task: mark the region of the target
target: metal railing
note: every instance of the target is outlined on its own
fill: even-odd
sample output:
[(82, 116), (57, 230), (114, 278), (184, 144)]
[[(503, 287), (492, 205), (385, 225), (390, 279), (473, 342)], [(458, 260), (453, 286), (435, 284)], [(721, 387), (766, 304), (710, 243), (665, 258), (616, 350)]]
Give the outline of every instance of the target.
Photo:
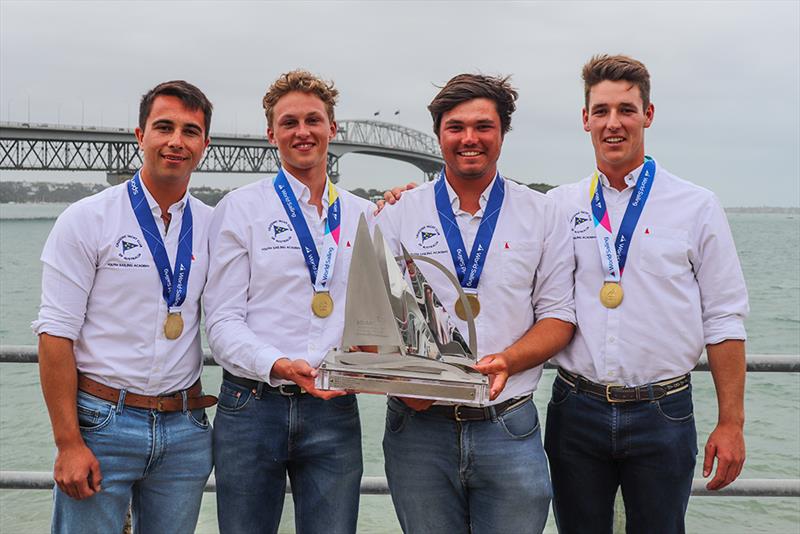
[[(693, 480), (691, 494), (695, 496), (762, 497), (800, 497), (800, 479), (753, 479), (738, 479), (723, 490), (710, 491), (705, 488), (706, 481), (702, 479)], [(0, 489), (35, 490), (51, 490), (54, 484), (51, 472), (21, 471), (0, 471)], [(747, 359), (747, 372), (800, 372), (800, 355), (770, 355), (748, 354)], [(0, 345), (0, 363), (36, 363), (38, 359), (36, 346), (20, 345)], [(385, 477), (363, 477), (361, 483), (361, 495), (387, 495), (389, 491)], [(709, 371), (707, 359), (701, 358), (694, 371)], [(206, 483), (205, 492), (217, 491), (213, 474)], [(204, 354), (204, 365), (218, 365), (207, 350)], [(292, 492), (287, 479), (287, 493)], [(545, 368), (555, 368), (549, 364), (545, 364)]]

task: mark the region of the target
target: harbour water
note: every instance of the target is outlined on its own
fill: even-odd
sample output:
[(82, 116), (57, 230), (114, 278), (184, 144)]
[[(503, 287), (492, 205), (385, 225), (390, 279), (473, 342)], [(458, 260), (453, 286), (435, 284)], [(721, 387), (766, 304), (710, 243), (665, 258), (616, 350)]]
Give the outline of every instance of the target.
[[(752, 311), (747, 323), (749, 353), (800, 353), (800, 218), (795, 214), (738, 213), (729, 215), (749, 290)], [(37, 257), (62, 205), (0, 205), (0, 344), (36, 344), (28, 325), (36, 315), (39, 301), (41, 268)], [(746, 413), (747, 460), (741, 478), (800, 478), (800, 375), (784, 373), (750, 373), (747, 380)], [(37, 366), (29, 364), (0, 364), (0, 470), (51, 471), (54, 449), (46, 410), (40, 393)], [(687, 523), (689, 532), (753, 533), (757, 532), (800, 533), (800, 498), (697, 497), (690, 500)], [(4, 490), (0, 492), (0, 532), (11, 534), (49, 532), (51, 492)], [(384, 398), (363, 394), (359, 401), (362, 418), (365, 476), (383, 476), (382, 446)], [(701, 477), (702, 451), (706, 438), (716, 422), (716, 402), (710, 374), (697, 372), (693, 376), (700, 456), (695, 477)], [(394, 533), (400, 531), (388, 496), (361, 496), (359, 533)], [(217, 533), (214, 495), (206, 493), (197, 532), (205, 534)], [(546, 371), (535, 397), (542, 421), (545, 417), (553, 373)], [(219, 367), (207, 367), (202, 378), (208, 391), (217, 390), (222, 376)], [(293, 533), (291, 498), (287, 495), (280, 532)], [(546, 532), (556, 532), (551, 516)]]

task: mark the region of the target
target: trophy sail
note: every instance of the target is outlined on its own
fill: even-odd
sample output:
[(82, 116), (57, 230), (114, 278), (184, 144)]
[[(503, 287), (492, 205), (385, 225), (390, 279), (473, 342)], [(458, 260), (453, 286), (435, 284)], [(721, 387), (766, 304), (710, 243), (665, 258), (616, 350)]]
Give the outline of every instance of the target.
[[(342, 350), (329, 351), (319, 369), (316, 384), (321, 389), (348, 390), (479, 404), (488, 402), (488, 379), (473, 369), (477, 354), (474, 319), (469, 312), (470, 343), (465, 341), (414, 260), (424, 261), (442, 270), (458, 289), (460, 298), (466, 303), (466, 298), (456, 278), (439, 263), (426, 257), (412, 256), (403, 248), (403, 255), (396, 259), (385, 242), (379, 228), (375, 230), (374, 241), (370, 239), (366, 221), (362, 215), (359, 223), (350, 266)], [(366, 347), (378, 347), (376, 353)], [(348, 351), (349, 346), (359, 350)]]

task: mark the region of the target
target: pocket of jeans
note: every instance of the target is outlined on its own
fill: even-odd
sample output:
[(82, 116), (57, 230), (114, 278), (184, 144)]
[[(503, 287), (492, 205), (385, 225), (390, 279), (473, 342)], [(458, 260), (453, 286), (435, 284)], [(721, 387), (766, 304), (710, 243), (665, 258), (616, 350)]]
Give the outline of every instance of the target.
[(559, 379), (556, 379), (553, 384), (552, 389), (551, 399), (549, 403), (550, 406), (557, 406), (563, 404), (569, 397), (573, 390), (565, 384)]
[(529, 400), (518, 407), (504, 413), (498, 418), (499, 423), (510, 437), (516, 439), (521, 439), (529, 437), (537, 431), (539, 427), (539, 423), (537, 411), (533, 402)]
[(326, 401), (334, 407), (341, 410), (346, 411), (357, 409), (357, 405), (356, 394), (344, 395), (346, 396), (335, 397)]
[(220, 389), (220, 393), (218, 397), (217, 410), (225, 412), (236, 412), (242, 410), (249, 402), (253, 395), (249, 389), (223, 380)]
[(80, 431), (93, 432), (98, 431), (106, 427), (111, 421), (115, 412), (115, 406), (107, 402), (82, 392), (79, 392), (77, 400), (77, 412)]
[(190, 422), (202, 430), (208, 430), (210, 426), (208, 418), (205, 409), (201, 408), (200, 409), (192, 410), (187, 411), (187, 416)]
[(406, 424), (408, 416), (406, 412), (395, 409), (390, 404), (387, 405), (386, 420), (386, 431), (395, 434), (401, 432), (404, 428)]
[(684, 391), (667, 396), (654, 402), (659, 414), (666, 420), (670, 422), (681, 423), (693, 420), (693, 406), (691, 393), (688, 391)]

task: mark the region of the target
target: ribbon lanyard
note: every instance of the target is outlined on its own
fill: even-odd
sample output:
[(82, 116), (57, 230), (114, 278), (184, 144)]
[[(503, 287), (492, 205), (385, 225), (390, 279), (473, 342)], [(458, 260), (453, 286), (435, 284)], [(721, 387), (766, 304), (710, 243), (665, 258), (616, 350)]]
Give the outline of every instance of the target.
[(480, 278), (488, 253), (489, 248), (497, 223), (505, 194), (503, 178), (497, 173), (469, 257), (466, 256), (466, 248), (452, 209), (451, 201), (447, 192), (445, 172), (443, 168), (434, 188), (436, 205), (443, 232), (447, 242), (458, 277), (462, 287), (472, 293), (476, 293)]
[(599, 179), (599, 175), (596, 170), (591, 181), (590, 193), (593, 221), (599, 250), (605, 273), (604, 281), (619, 283), (626, 263), (628, 251), (635, 229), (653, 184), (656, 168), (655, 161), (650, 157), (646, 155), (644, 165), (636, 183), (635, 190), (631, 196), (620, 226), (614, 245), (612, 246), (612, 231), (607, 209)]
[(272, 183), (297, 235), (315, 292), (319, 293), (329, 291), (328, 284), (332, 277), (339, 244), (341, 217), (341, 204), (338, 192), (332, 182), (328, 181), (328, 207), (326, 217), (326, 225), (322, 248), (322, 261), (320, 265), (320, 257), (306, 221), (303, 215), (296, 197), (287, 179), (282, 168)]
[(146, 199), (138, 171), (128, 183), (128, 193), (131, 205), (158, 271), (163, 290), (162, 295), (167, 304), (170, 313), (179, 312), (181, 306), (185, 299), (192, 262), (192, 234), (193, 220), (188, 195), (184, 207), (180, 234), (176, 253), (175, 268), (171, 268), (165, 247), (150, 207)]

